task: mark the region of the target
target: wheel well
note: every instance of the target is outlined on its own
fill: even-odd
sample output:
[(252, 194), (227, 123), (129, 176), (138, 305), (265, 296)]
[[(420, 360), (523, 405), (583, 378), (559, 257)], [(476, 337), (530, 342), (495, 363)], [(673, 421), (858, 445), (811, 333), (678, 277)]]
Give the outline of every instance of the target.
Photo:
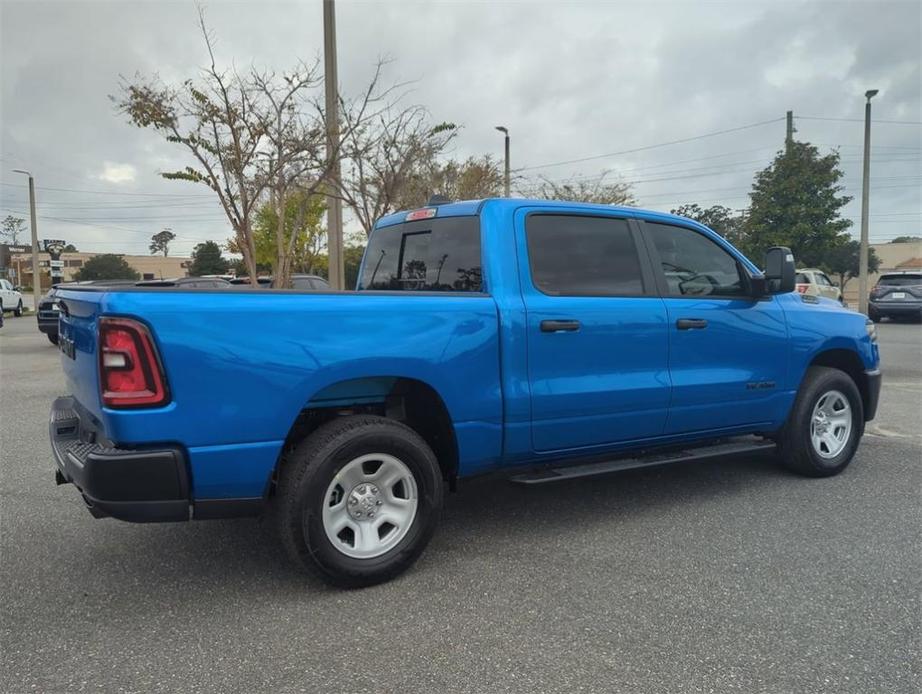
[(838, 369), (848, 374), (856, 385), (861, 395), (865, 411), (867, 411), (870, 403), (870, 390), (864, 366), (858, 354), (851, 350), (845, 349), (831, 349), (819, 354), (811, 361), (810, 366), (821, 366)]
[(331, 385), (314, 396), (299, 414), (286, 437), (285, 450), (289, 450), (324, 423), (337, 417), (359, 414), (374, 414), (401, 421), (419, 434), (434, 451), (444, 477), (453, 491), (457, 482), (458, 450), (452, 421), (443, 400), (431, 386), (419, 380), (395, 377), (374, 377), (351, 380)]

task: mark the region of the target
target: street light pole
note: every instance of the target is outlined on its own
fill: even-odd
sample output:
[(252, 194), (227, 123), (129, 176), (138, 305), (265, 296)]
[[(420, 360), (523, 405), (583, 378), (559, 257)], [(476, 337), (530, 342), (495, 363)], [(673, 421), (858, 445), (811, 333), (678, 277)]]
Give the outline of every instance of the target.
[(509, 199), (510, 195), (510, 138), (508, 129), (503, 126), (496, 126), (496, 130), (504, 133), (505, 155), (504, 166), (504, 196)]
[(334, 0), (323, 0), (324, 46), (324, 72), (327, 127), (327, 156), (334, 159), (331, 165), (327, 199), (328, 248), (329, 282), (333, 289), (344, 289), (343, 230), (342, 213), (342, 203), (339, 196), (340, 188), (340, 165), (339, 158), (340, 137), (338, 121), (338, 87), (335, 18), (335, 9)]
[[(13, 171), (28, 176), (28, 180), (30, 204), (31, 237), (32, 245), (32, 273), (33, 277), (32, 281), (33, 289), (33, 310), (37, 312), (40, 303), (41, 293), (41, 281), (39, 271), (39, 254), (35, 197), (34, 179), (30, 172), (17, 169)], [(21, 283), (21, 276), (19, 280)]]
[(869, 185), (870, 151), (871, 100), (879, 91), (874, 89), (866, 91), (863, 173), (861, 219), (859, 266), (859, 311), (867, 316), (868, 310), (868, 267), (869, 245), (868, 223), (869, 219)]

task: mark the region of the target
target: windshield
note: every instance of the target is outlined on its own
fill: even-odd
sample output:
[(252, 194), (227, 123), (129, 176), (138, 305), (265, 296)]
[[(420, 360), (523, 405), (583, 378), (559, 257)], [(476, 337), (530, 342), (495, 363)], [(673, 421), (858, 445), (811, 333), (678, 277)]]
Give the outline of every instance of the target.
[(922, 273), (917, 274), (891, 275), (883, 275), (878, 281), (878, 286), (909, 286), (922, 284)]
[(438, 291), (480, 292), (482, 287), (480, 229), (478, 216), (427, 219), (379, 228), (372, 234), (366, 251), (363, 272), (358, 285), (359, 290)]

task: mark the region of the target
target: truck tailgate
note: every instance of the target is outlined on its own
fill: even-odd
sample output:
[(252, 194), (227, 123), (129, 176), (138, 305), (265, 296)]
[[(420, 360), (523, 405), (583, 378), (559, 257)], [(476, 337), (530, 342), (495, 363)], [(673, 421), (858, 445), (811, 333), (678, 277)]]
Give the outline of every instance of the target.
[(61, 360), (68, 390), (82, 406), (96, 417), (101, 418), (102, 413), (98, 382), (98, 335), (97, 318), (105, 294), (101, 292), (73, 291), (62, 290), (58, 293), (61, 308), (59, 320), (59, 348), (61, 352)]

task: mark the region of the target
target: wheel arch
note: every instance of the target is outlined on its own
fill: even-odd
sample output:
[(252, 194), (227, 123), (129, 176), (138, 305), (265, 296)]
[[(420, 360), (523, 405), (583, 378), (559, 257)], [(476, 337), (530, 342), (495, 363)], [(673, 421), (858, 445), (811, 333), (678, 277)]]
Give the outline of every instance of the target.
[(359, 414), (375, 414), (400, 421), (418, 433), (432, 449), (436, 456), (444, 478), (454, 490), (457, 481), (459, 454), (453, 421), (443, 398), (432, 385), (416, 378), (390, 375), (351, 378), (328, 384), (310, 397), (293, 422), (286, 437), (284, 449), (288, 450), (313, 432), (320, 425), (337, 417)]
[(857, 386), (862, 399), (863, 408), (865, 413), (869, 411), (871, 404), (871, 390), (864, 364), (859, 354), (854, 350), (843, 348), (831, 348), (821, 352), (812, 359), (808, 366), (819, 366), (837, 369), (847, 374)]

